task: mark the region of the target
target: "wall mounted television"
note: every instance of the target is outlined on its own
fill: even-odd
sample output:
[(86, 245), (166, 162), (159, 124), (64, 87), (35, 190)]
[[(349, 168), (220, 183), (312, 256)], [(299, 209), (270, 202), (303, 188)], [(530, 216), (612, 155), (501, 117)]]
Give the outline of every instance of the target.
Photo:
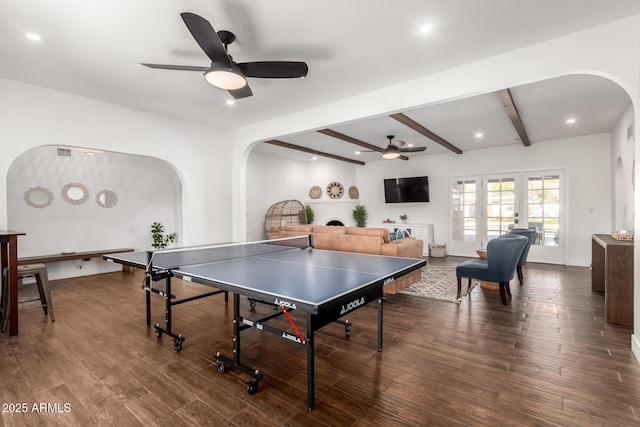
[(429, 202), (429, 193), (428, 176), (421, 176), (419, 177), (389, 178), (384, 180), (384, 185), (385, 203), (404, 203), (425, 202)]

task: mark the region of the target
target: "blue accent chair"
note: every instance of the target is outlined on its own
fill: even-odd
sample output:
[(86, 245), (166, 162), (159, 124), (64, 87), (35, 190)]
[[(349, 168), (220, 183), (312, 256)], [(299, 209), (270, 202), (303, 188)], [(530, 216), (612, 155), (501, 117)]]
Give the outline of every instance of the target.
[(517, 265), (517, 273), (520, 285), (522, 285), (524, 280), (522, 267), (526, 264), (529, 251), (530, 248), (538, 236), (538, 233), (535, 229), (515, 228), (510, 230), (507, 234), (500, 235), (499, 238), (503, 238), (508, 237), (515, 235), (519, 235), (527, 237), (529, 240), (529, 242), (525, 248)]
[(468, 278), (468, 287), (470, 287), (471, 281), (473, 279), (490, 282), (495, 282), (499, 283), (500, 296), (503, 304), (507, 306), (508, 300), (511, 296), (509, 283), (513, 278), (515, 274), (517, 265), (521, 257), (522, 253), (529, 241), (525, 236), (514, 235), (509, 238), (496, 238), (489, 241), (486, 248), (487, 256), (486, 260), (478, 259), (474, 259), (466, 261), (456, 267), (457, 285), (457, 297), (460, 298), (461, 290), (461, 281), (463, 277)]

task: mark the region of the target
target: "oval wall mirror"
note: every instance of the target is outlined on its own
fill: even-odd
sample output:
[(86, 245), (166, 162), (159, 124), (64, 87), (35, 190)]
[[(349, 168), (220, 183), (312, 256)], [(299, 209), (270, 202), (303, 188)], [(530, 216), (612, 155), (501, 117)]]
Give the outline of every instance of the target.
[(68, 203), (76, 205), (84, 203), (89, 198), (89, 193), (87, 187), (80, 183), (69, 183), (63, 187), (62, 191), (61, 191), (63, 199)]
[(105, 189), (97, 193), (95, 199), (97, 204), (101, 207), (106, 208), (110, 208), (116, 205), (118, 201), (118, 196), (114, 191)]
[(50, 205), (54, 199), (52, 192), (46, 188), (39, 186), (28, 188), (28, 190), (24, 192), (24, 199), (27, 204), (35, 208), (44, 208)]

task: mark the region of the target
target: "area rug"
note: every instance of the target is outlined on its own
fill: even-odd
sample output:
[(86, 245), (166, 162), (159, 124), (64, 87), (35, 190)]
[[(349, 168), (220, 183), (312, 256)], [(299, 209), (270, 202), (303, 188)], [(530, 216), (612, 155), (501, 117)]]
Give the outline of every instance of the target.
[[(457, 298), (457, 280), (455, 272), (455, 266), (428, 265), (422, 269), (422, 279), (418, 282), (404, 289), (399, 293), (425, 298), (458, 303), (468, 294), (467, 289), (468, 279), (463, 279), (463, 285), (460, 299)], [(472, 280), (471, 286), (469, 292), (480, 282)]]

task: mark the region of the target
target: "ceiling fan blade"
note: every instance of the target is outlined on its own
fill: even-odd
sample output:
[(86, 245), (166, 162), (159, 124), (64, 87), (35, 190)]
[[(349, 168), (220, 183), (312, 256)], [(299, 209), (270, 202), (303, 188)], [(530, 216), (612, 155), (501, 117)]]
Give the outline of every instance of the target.
[(240, 99), (252, 96), (253, 94), (248, 84), (242, 88), (235, 90), (231, 90), (227, 91), (235, 98), (233, 99)]
[(308, 67), (305, 62), (287, 61), (265, 61), (261, 62), (254, 62), (238, 63), (237, 65), (245, 76), (259, 78), (296, 78), (305, 77), (308, 72)]
[(141, 63), (141, 65), (151, 68), (156, 69), (176, 70), (183, 71), (198, 71), (202, 72), (207, 71), (210, 67), (192, 66), (171, 65), (157, 64), (153, 64)]
[(405, 153), (410, 152), (420, 152), (425, 151), (427, 147), (408, 147), (406, 148), (401, 148), (400, 147), (399, 152)]
[(405, 141), (401, 140), (392, 140), (390, 143), (390, 144), (399, 148), (401, 148), (406, 144)]
[(230, 61), (224, 45), (216, 32), (210, 23), (205, 19), (198, 15), (189, 12), (185, 12), (180, 14), (188, 29), (198, 44), (211, 60), (213, 62), (219, 63), (230, 66)]

